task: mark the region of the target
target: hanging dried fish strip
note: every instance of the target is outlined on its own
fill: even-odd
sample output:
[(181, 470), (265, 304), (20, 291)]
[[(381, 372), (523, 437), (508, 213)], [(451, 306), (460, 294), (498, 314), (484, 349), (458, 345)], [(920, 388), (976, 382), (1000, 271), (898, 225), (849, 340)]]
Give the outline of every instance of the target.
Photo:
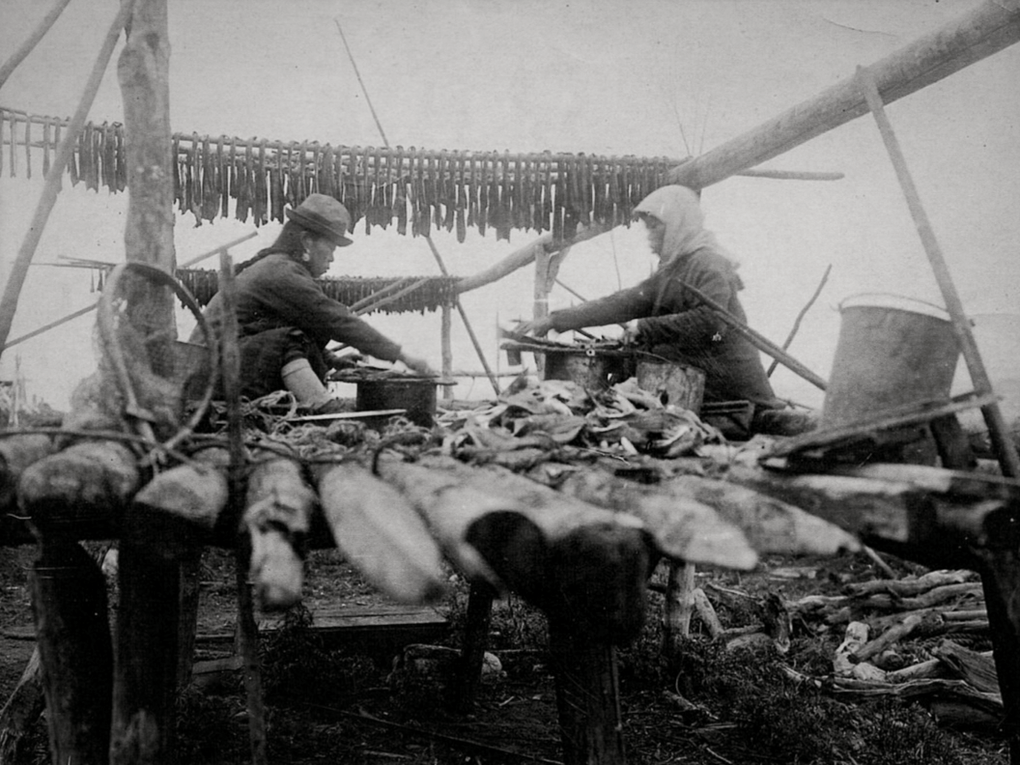
[(31, 127), (33, 123), (33, 119), (30, 115), (26, 117), (24, 129), (24, 143), (26, 159), (26, 178), (32, 178), (31, 153)]
[(445, 149), (439, 154), (438, 185), (437, 198), (442, 207), (441, 214), (441, 221), (437, 221), (437, 227), (441, 226), (445, 231), (449, 232), (453, 230), (455, 224), (456, 204), (456, 191), (454, 183), (455, 155), (451, 152)]
[(116, 182), (116, 186), (115, 191), (120, 192), (126, 189), (127, 185), (127, 164), (125, 138), (123, 127), (120, 123), (115, 123), (112, 131), (116, 144), (115, 154)]
[(405, 236), (407, 232), (408, 200), (408, 186), (407, 175), (404, 169), (404, 151), (402, 146), (398, 146), (395, 163), (396, 176), (394, 180), (393, 207), (397, 222), (397, 233)]
[(17, 177), (16, 147), (17, 143), (16, 138), (17, 114), (11, 111), (10, 116), (10, 147), (9, 151), (10, 167), (10, 177)]
[(477, 224), (477, 205), (475, 195), (475, 183), (476, 161), (475, 155), (472, 153), (467, 161), (467, 174), (465, 180), (465, 199), (467, 214), (466, 225), (474, 228)]
[(50, 151), (51, 129), (51, 122), (49, 118), (44, 118), (43, 125), (42, 145), (43, 151), (43, 155), (42, 168), (44, 176), (48, 175), (50, 167)]
[(498, 183), (499, 189), (499, 214), (497, 226), (497, 240), (510, 240), (510, 232), (513, 226), (512, 192), (511, 183), (510, 154), (506, 150), (501, 159), (501, 171)]

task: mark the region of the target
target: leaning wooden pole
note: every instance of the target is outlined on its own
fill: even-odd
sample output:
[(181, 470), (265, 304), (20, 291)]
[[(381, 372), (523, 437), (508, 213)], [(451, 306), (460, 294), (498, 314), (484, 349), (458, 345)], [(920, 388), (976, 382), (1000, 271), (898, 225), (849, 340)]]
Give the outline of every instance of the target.
[[(955, 21), (921, 38), (870, 66), (883, 102), (889, 103), (917, 91), (1009, 46), (1020, 40), (1020, 0), (988, 0)], [(854, 77), (849, 77), (812, 98), (793, 107), (774, 118), (702, 155), (681, 164), (670, 173), (670, 182), (701, 189), (758, 165), (868, 112), (868, 107)]]
[(69, 124), (44, 181), (44, 187), (27, 233), (13, 264), (0, 303), (0, 349), (6, 344), (16, 311), (19, 298), (29, 267), (61, 188), (61, 179), (93, 102), (114, 49), (134, 5), (134, 0), (123, 0), (120, 9), (111, 25), (95, 62), (78, 106)]
[[(873, 114), (895, 170), (910, 211), (949, 313), (954, 331), (977, 395), (992, 393), (992, 385), (981, 357), (970, 325), (943, 254), (917, 190), (895, 133), (887, 116), (872, 73), (868, 69), (858, 68), (857, 76), (862, 91)], [(1020, 462), (1009, 432), (997, 403), (993, 401), (981, 407), (991, 440), (1004, 475), (1014, 478), (1020, 476)]]
[(31, 52), (52, 26), (71, 0), (58, 0), (25, 41), (0, 67), (0, 87), (1, 89), (9, 77), (17, 67)]

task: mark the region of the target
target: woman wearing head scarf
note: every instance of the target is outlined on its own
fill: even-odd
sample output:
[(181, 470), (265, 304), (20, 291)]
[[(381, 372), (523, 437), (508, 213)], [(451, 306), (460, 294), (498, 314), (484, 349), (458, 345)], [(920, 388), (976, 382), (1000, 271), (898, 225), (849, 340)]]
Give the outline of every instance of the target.
[(737, 294), (743, 287), (734, 262), (705, 227), (697, 195), (686, 187), (671, 185), (653, 191), (635, 208), (634, 215), (645, 223), (651, 248), (659, 257), (659, 266), (651, 276), (634, 287), (519, 325), (515, 331), (541, 336), (550, 330), (562, 331), (638, 320), (635, 329), (628, 331), (625, 339), (665, 358), (698, 367), (706, 372), (705, 402), (748, 400), (755, 404), (756, 412), (784, 406), (775, 396), (762, 365), (759, 353), (742, 335), (732, 329), (683, 285), (690, 285), (726, 308), (728, 312), (746, 323), (746, 316)]
[[(340, 202), (324, 194), (311, 194), (296, 208), (285, 210), (288, 218), (275, 242), (238, 267), (236, 282), (236, 305), (241, 363), (241, 395), (252, 399), (285, 388), (293, 393), (301, 406), (317, 414), (340, 411), (340, 403), (330, 398), (324, 382), (332, 355), (325, 349), (328, 342), (337, 340), (378, 359), (400, 362), (421, 374), (434, 374), (426, 362), (403, 351), (401, 346), (378, 332), (342, 304), (328, 297), (315, 280), (327, 271), (334, 259), (334, 249), (352, 244), (347, 235), (351, 222), (348, 212)], [(203, 312), (216, 333), (222, 324), (222, 301), (217, 293)]]

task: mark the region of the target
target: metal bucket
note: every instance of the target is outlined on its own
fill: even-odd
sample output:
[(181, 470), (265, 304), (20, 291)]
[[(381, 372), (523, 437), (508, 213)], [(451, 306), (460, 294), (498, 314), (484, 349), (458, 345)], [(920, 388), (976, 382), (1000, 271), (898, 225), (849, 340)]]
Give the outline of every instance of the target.
[(861, 295), (841, 303), (841, 327), (820, 420), (821, 428), (837, 428), (875, 419), (885, 411), (948, 400), (960, 352), (952, 324), (944, 310), (930, 304), (898, 296)]
[(674, 362), (639, 359), (636, 366), (636, 376), (638, 387), (655, 395), (663, 404), (677, 406), (699, 414), (703, 401), (705, 382), (705, 373), (701, 369), (680, 363)]
[(633, 376), (633, 356), (628, 353), (579, 348), (564, 350), (544, 350), (545, 363), (544, 380), (569, 380), (588, 390), (604, 390)]
[(380, 378), (357, 380), (356, 411), (372, 411), (394, 409), (404, 409), (408, 420), (422, 427), (431, 428), (434, 424), (437, 401), (437, 386), (440, 381), (430, 378)]

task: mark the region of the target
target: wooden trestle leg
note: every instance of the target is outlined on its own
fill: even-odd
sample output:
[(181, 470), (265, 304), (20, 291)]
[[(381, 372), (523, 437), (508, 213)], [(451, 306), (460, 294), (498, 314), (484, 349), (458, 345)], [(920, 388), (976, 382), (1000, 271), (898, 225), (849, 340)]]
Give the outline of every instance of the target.
[(112, 648), (107, 616), (106, 584), (98, 565), (76, 541), (44, 541), (40, 545), (41, 555), (33, 567), (31, 582), (38, 645), (42, 668), (42, 682), (48, 710), (47, 719), (52, 763), (106, 763), (108, 758), (110, 734), (110, 706), (113, 667)]
[(118, 604), (117, 649), (113, 703), (113, 722), (109, 762), (113, 765), (120, 763), (154, 763), (171, 761), (175, 751), (175, 697), (178, 667), (178, 627), (181, 567), (179, 562), (159, 558), (153, 551), (122, 540), (118, 565), (120, 596)]
[(1020, 765), (1020, 586), (1020, 551), (1015, 549), (1005, 550), (982, 549), (976, 552), (980, 560), (980, 570), (992, 637), (994, 658), (1004, 710), (1002, 730), (1008, 740), (1011, 765)]
[(565, 765), (621, 765), (626, 762), (618, 686), (618, 676), (615, 647), (601, 639), (569, 616), (556, 616), (549, 619), (551, 658), (557, 686), (557, 702)]
[(496, 594), (492, 586), (480, 581), (471, 584), (456, 689), (456, 696), (450, 700), (453, 708), (462, 713), (468, 713), (473, 706), (481, 678), (482, 666), (492, 619), (492, 606)]

